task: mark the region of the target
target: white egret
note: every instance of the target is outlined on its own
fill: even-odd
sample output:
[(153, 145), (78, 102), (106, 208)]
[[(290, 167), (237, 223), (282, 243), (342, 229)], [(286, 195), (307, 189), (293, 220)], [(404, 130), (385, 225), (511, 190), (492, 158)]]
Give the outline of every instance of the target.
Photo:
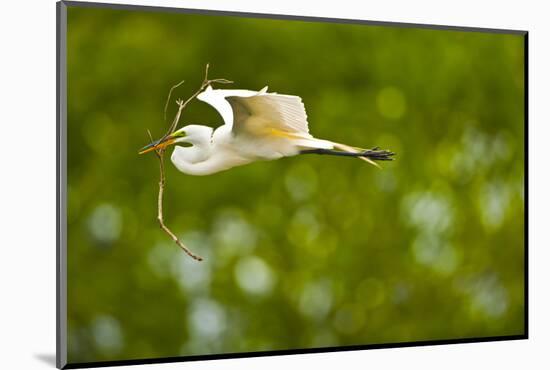
[(176, 146), (171, 157), (172, 162), (181, 172), (192, 175), (208, 175), (260, 160), (272, 160), (302, 154), (324, 154), (357, 157), (376, 166), (375, 160), (391, 160), (394, 153), (376, 148), (368, 150), (313, 137), (309, 132), (306, 112), (301, 97), (267, 92), (267, 87), (259, 91), (227, 89), (213, 89), (209, 86), (196, 98), (209, 104), (219, 112), (225, 123), (214, 131), (211, 127), (200, 125), (188, 125), (159, 140), (141, 149), (140, 154), (166, 147), (171, 144), (186, 143), (192, 146)]

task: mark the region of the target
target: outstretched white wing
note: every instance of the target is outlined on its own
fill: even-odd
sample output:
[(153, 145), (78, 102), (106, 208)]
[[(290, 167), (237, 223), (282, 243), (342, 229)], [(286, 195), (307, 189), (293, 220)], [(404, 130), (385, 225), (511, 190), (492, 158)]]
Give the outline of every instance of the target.
[(271, 131), (278, 132), (299, 134), (308, 137), (309, 133), (306, 111), (300, 97), (296, 96), (273, 93), (267, 93), (267, 87), (258, 92), (247, 90), (220, 90), (208, 89), (199, 95), (198, 99), (212, 105), (221, 115), (226, 125), (231, 126), (233, 133), (246, 133), (259, 134)]
[(223, 89), (212, 89), (209, 85), (205, 90), (197, 96), (197, 99), (207, 103), (217, 110), (222, 117), (225, 124), (231, 127), (233, 126), (233, 109), (230, 104), (226, 99), (227, 96), (252, 96), (260, 93), (256, 91), (245, 90)]

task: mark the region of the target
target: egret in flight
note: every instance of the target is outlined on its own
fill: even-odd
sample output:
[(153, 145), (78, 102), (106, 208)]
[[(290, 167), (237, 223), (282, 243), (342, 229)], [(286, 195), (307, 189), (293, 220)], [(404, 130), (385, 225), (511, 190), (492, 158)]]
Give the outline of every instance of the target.
[(174, 144), (184, 143), (192, 146), (175, 146), (171, 159), (176, 168), (186, 174), (199, 176), (212, 174), (259, 160), (271, 160), (303, 154), (321, 154), (356, 157), (377, 166), (376, 161), (392, 160), (394, 153), (376, 148), (368, 150), (313, 137), (309, 132), (306, 112), (301, 97), (268, 92), (266, 87), (259, 91), (228, 89), (213, 89), (209, 86), (196, 97), (215, 108), (223, 118), (225, 124), (214, 130), (210, 127), (201, 125), (189, 125), (175, 131), (171, 134), (142, 148), (140, 154), (145, 153)]

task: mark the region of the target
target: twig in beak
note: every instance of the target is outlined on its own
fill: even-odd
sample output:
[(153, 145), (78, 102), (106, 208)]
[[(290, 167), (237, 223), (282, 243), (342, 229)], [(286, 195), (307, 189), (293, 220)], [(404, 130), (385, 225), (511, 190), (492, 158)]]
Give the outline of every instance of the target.
[[(209, 86), (214, 83), (220, 83), (225, 84), (232, 83), (232, 81), (224, 79), (217, 79), (209, 80), (208, 78), (209, 64), (206, 64), (204, 79), (199, 89), (185, 101), (178, 99), (176, 102), (178, 106), (178, 110), (168, 130), (162, 138), (155, 143), (149, 130), (147, 130), (150, 138), (152, 147), (156, 154), (159, 160), (160, 175), (158, 199), (158, 212), (157, 219), (162, 230), (188, 255), (197, 261), (201, 261), (203, 259), (189, 250), (167, 226), (165, 225), (163, 215), (163, 199), (165, 183), (164, 154), (167, 146), (159, 145), (159, 143), (163, 143), (176, 129), (183, 110), (188, 104)], [(173, 90), (185, 82), (183, 80), (170, 89), (164, 109), (164, 119), (166, 122), (166, 114)]]

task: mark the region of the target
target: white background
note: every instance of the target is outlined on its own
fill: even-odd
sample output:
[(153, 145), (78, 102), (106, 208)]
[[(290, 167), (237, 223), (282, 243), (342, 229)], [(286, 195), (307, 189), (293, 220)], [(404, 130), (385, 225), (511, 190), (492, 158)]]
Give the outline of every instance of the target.
[[(0, 251), (0, 293), (0, 367), (8, 369), (52, 369), (55, 350), (55, 48), (55, 0), (11, 0), (2, 3), (1, 18), (0, 71), (0, 188)], [(218, 1), (212, 0), (194, 1), (176, 0), (126, 1), (138, 4), (314, 16), (530, 30), (529, 62), (530, 162), (529, 186), (530, 284), (530, 339), (519, 341), (363, 351), (140, 366), (131, 369), (225, 369), (333, 368), (360, 369), (369, 368), (474, 369), (485, 368), (516, 369), (524, 365), (528, 368), (548, 368), (550, 362), (545, 354), (550, 348), (548, 283), (549, 237), (543, 230), (550, 223), (547, 212), (550, 186), (548, 144), (550, 94), (549, 90), (550, 50), (548, 15), (543, 1), (452, 1), (376, 1), (369, 5), (367, 1), (341, 0), (328, 2), (297, 0), (261, 1), (246, 0)]]

